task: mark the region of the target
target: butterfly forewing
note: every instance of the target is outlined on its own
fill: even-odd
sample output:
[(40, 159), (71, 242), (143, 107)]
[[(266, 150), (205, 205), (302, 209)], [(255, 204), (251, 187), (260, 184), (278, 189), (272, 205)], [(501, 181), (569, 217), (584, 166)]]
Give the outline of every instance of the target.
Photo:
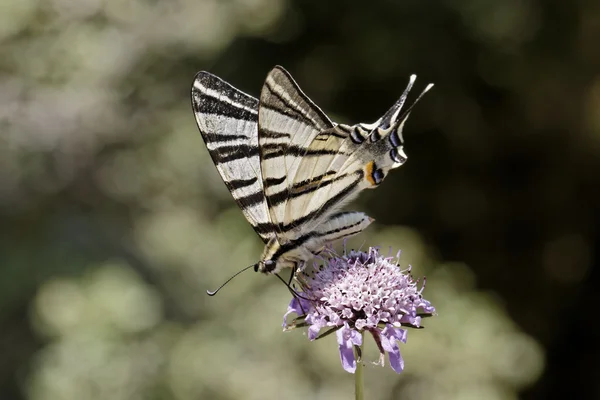
[(258, 120), (259, 143), (261, 163), (261, 168), (265, 184), (265, 193), (272, 223), (282, 241), (293, 239), (287, 233), (293, 224), (295, 215), (291, 220), (285, 216), (289, 203), (303, 194), (294, 183), (294, 178), (297, 174), (300, 163), (305, 158), (316, 159), (321, 154), (315, 153), (307, 153), (307, 147), (315, 137), (323, 131), (334, 126), (329, 119), (299, 88), (287, 71), (280, 67), (275, 67), (268, 75), (263, 86), (260, 98)]
[(258, 100), (240, 91), (212, 74), (202, 71), (196, 75), (192, 89), (192, 104), (198, 126), (213, 161), (226, 185), (247, 219), (262, 239), (267, 242), (274, 234), (265, 198), (259, 158), (257, 123), (258, 119)]

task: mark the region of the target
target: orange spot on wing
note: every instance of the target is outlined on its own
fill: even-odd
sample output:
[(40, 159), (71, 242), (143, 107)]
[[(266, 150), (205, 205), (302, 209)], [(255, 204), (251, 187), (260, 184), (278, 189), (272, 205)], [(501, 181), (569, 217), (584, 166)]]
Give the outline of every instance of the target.
[(365, 169), (365, 177), (370, 184), (374, 186), (377, 184), (373, 178), (373, 171), (375, 163), (374, 161), (370, 161), (370, 162), (366, 164)]

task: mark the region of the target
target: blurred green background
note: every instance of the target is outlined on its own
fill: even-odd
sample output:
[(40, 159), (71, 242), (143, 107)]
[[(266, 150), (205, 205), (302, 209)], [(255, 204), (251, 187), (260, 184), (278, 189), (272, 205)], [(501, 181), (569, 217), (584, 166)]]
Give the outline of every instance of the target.
[[(600, 295), (598, 267), (600, 192), (600, 7), (598, 1), (520, 0), (393, 0), (375, 2), (263, 0), (0, 0), (0, 400), (161, 399), (344, 399), (352, 397), (352, 376), (342, 371), (334, 336), (312, 344), (300, 331), (281, 333), (281, 318), (291, 296), (277, 280), (248, 272), (213, 299), (204, 295), (235, 271), (256, 261), (263, 247), (220, 180), (195, 125), (188, 95), (195, 72), (207, 69), (256, 97), (268, 70), (277, 63), (288, 69), (307, 93), (338, 123), (373, 122), (400, 96), (411, 73), (418, 73), (417, 90), (432, 81), (437, 85), (415, 109), (403, 132), (409, 161), (376, 190), (364, 192), (351, 208), (368, 212), (377, 221), (351, 245), (402, 248), (402, 265), (412, 264), (415, 276), (428, 275), (426, 294), (440, 315), (425, 322), (426, 330), (411, 330), (402, 350), (407, 368), (399, 377), (388, 368), (368, 367), (365, 376), (369, 399), (499, 399), (600, 398), (599, 331), (593, 316)], [(367, 342), (367, 356), (376, 361), (373, 342)]]

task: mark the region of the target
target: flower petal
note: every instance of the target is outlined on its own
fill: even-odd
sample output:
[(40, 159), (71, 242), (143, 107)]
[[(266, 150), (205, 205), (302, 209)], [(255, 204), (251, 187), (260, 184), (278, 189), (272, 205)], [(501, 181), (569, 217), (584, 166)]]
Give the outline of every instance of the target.
[(420, 316), (404, 315), (400, 318), (400, 322), (403, 323), (407, 323), (414, 326), (415, 327), (420, 327), (421, 318)]
[(358, 331), (351, 329), (350, 330), (350, 339), (354, 345), (359, 346), (363, 345), (362, 344), (362, 333), (361, 335)]
[(286, 312), (283, 317), (283, 327), (285, 328), (287, 325), (286, 320), (287, 316), (293, 313), (297, 314), (298, 316), (302, 316), (308, 311), (310, 307), (310, 303), (307, 301), (300, 300), (294, 297), (289, 304)]
[[(347, 324), (339, 330), (337, 330), (336, 334), (339, 347), (341, 362), (343, 367), (347, 372), (354, 373), (356, 369), (356, 361), (354, 352), (353, 348), (353, 344), (362, 343), (362, 335), (355, 331), (349, 328)], [(357, 334), (360, 339), (355, 338)]]
[(407, 335), (407, 330), (405, 329), (395, 327), (388, 323), (384, 329), (383, 328), (382, 335), (391, 340), (398, 340), (404, 343), (406, 343)]
[(422, 308), (425, 313), (429, 313), (432, 314), (436, 312), (435, 307), (432, 306), (430, 302), (424, 299), (422, 299), (420, 304), (418, 306)]
[(305, 321), (310, 324), (308, 331), (308, 337), (311, 341), (316, 339), (318, 335), (320, 330), (327, 325), (327, 319), (322, 316), (316, 316), (313, 314), (309, 314)]
[(401, 355), (398, 347), (396, 343), (395, 346), (396, 347), (395, 351), (388, 352), (390, 364), (391, 368), (398, 374), (402, 372), (404, 368), (404, 361)]
[(401, 373), (404, 368), (404, 361), (400, 353), (400, 350), (397, 342), (398, 340), (406, 344), (407, 331), (403, 329), (392, 327), (394, 326), (388, 324), (383, 330), (381, 334), (381, 343), (384, 350), (388, 352), (391, 368), (397, 373)]
[(319, 332), (321, 328), (320, 326), (316, 325), (310, 325), (308, 329), (308, 336), (309, 340), (313, 341), (314, 340), (318, 337)]
[(355, 323), (355, 325), (356, 329), (361, 330), (367, 325), (367, 321), (364, 319), (357, 319)]

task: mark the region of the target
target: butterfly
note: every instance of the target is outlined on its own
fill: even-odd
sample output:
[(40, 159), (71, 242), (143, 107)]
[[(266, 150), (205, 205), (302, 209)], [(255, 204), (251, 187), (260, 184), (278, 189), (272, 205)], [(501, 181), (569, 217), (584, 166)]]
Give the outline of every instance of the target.
[(253, 268), (266, 274), (279, 272), (283, 268), (301, 269), (307, 261), (322, 251), (330, 242), (357, 234), (370, 225), (373, 219), (361, 212), (339, 211), (342, 206), (354, 198), (363, 190), (378, 187), (390, 171), (404, 164), (407, 158), (403, 148), (402, 130), (412, 108), (433, 85), (429, 84), (409, 108), (402, 110), (416, 77), (412, 75), (406, 88), (397, 102), (378, 120), (371, 124), (360, 123), (355, 125), (336, 124), (307, 96), (284, 68), (277, 66), (268, 73), (258, 100), (210, 73), (203, 71), (196, 74), (191, 91), (192, 105), (198, 127), (212, 159), (224, 182), (246, 218), (266, 245), (260, 259)]

